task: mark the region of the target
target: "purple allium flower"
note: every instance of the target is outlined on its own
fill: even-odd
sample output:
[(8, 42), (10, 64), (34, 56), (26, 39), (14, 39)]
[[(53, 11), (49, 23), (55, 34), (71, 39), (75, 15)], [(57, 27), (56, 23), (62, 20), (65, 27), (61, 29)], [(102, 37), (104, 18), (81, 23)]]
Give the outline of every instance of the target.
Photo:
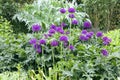
[(89, 33), (87, 33), (86, 36), (87, 37), (91, 38), (93, 36)]
[(75, 15), (73, 14), (69, 14), (69, 18), (75, 18)]
[(55, 30), (54, 29), (50, 29), (49, 32), (50, 34), (54, 34), (55, 32)]
[(37, 39), (35, 38), (31, 39), (29, 41), (30, 44), (36, 44), (37, 43)]
[(39, 42), (41, 44), (46, 44), (46, 40), (44, 39), (40, 39)]
[(93, 37), (94, 34), (95, 33), (91, 31), (91, 32), (88, 33), (91, 34)]
[(84, 35), (80, 35), (79, 39), (82, 41), (86, 41), (90, 38)]
[(52, 29), (56, 30), (56, 25), (52, 24), (50, 27), (50, 29)]
[(53, 42), (52, 40), (50, 44), (52, 45), (50, 46), (58, 46), (58, 44), (59, 44), (57, 40), (53, 40)]
[(101, 52), (103, 56), (108, 56), (108, 51), (106, 49), (102, 49)]
[(111, 44), (110, 43), (112, 40), (109, 38), (105, 36), (105, 37), (102, 38), (104, 46), (105, 45)]
[(37, 32), (41, 30), (41, 26), (38, 24), (34, 24), (32, 27), (32, 31), (35, 32)]
[(69, 8), (68, 11), (70, 13), (75, 13), (75, 9), (73, 8)]
[(63, 27), (66, 27), (67, 25), (67, 24), (63, 22), (64, 23), (61, 23), (62, 28)]
[(63, 8), (61, 8), (60, 11), (61, 13), (65, 13), (67, 11)]
[(77, 25), (78, 24), (78, 20), (74, 19), (73, 21), (72, 19), (72, 24)]
[(38, 53), (41, 53), (41, 51), (42, 53), (41, 48), (40, 48), (36, 49), (37, 54)]
[(72, 44), (71, 46), (70, 44), (69, 49), (73, 51), (74, 50), (74, 46)]
[(68, 37), (66, 36), (60, 36), (59, 40), (61, 41), (68, 42)]
[(64, 30), (60, 27), (56, 27), (56, 31), (62, 34), (64, 34)]
[(108, 40), (108, 37), (105, 36), (101, 39), (104, 41)]
[(103, 35), (104, 34), (100, 31), (99, 30), (96, 34), (97, 37), (102, 37)]
[(83, 34), (87, 34), (87, 30), (82, 30), (81, 33)]
[(84, 28), (86, 29), (91, 27), (92, 26), (90, 21), (85, 21), (83, 24)]

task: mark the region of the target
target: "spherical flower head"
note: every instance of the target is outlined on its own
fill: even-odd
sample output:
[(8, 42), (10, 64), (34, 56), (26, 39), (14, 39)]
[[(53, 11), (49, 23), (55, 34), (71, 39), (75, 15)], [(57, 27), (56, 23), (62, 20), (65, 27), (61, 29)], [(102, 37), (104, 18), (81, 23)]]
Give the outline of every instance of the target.
[(60, 11), (63, 15), (66, 11), (64, 8), (61, 8)]
[(56, 30), (56, 25), (52, 24), (51, 26), (50, 24), (50, 29), (52, 29)]
[(61, 41), (68, 42), (68, 37), (63, 35), (64, 36), (60, 36), (59, 40)]
[(50, 44), (52, 45), (50, 46), (58, 46), (58, 44), (59, 44), (57, 40), (53, 40), (53, 42), (52, 40)]
[(86, 41), (90, 38), (84, 35), (80, 35), (79, 39), (82, 41)]
[(93, 37), (94, 34), (95, 33), (91, 31), (91, 32), (88, 33), (91, 34)]
[(65, 42), (63, 43), (65, 48), (66, 47), (68, 46), (68, 42)]
[(72, 52), (74, 49), (75, 49), (73, 45), (70, 45), (69, 48)]
[(103, 56), (108, 56), (108, 51), (106, 49), (102, 49), (101, 52)]
[(102, 38), (104, 46), (105, 45), (109, 45), (112, 40), (109, 38), (105, 36), (105, 37)]
[(100, 31), (99, 30), (96, 34), (97, 37), (102, 37), (103, 35), (104, 34)]
[(35, 38), (31, 39), (29, 41), (30, 44), (36, 44), (37, 43), (37, 39)]
[(50, 29), (49, 32), (51, 34), (55, 34), (55, 30), (54, 29)]
[(46, 40), (44, 39), (40, 39), (39, 42), (41, 44), (46, 44)]
[(92, 26), (90, 21), (85, 21), (83, 24), (83, 25), (85, 29), (91, 28), (91, 26)]
[(32, 31), (35, 32), (37, 32), (41, 30), (41, 26), (38, 24), (34, 24), (32, 27)]
[(91, 38), (93, 36), (89, 33), (87, 33), (86, 36), (87, 37)]
[(74, 19), (73, 21), (72, 19), (72, 24), (77, 25), (78, 24), (78, 20)]
[(69, 18), (75, 18), (75, 15), (73, 14), (69, 14)]
[(64, 34), (64, 30), (60, 27), (58, 27), (57, 26), (56, 31), (62, 34)]
[(83, 34), (87, 34), (87, 30), (82, 30), (81, 33)]
[(70, 13), (75, 13), (76, 10), (73, 8), (69, 8), (68, 11)]

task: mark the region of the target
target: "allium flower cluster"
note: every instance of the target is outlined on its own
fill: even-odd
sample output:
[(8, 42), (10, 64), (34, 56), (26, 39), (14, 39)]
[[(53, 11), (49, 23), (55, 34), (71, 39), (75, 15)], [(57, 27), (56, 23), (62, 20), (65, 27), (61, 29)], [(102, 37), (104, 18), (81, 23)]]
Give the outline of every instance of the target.
[(97, 37), (102, 37), (103, 35), (104, 34), (100, 31), (99, 30), (96, 34)]
[(64, 36), (60, 36), (59, 40), (64, 42), (68, 42), (68, 37), (63, 35)]
[(78, 38), (82, 41), (87, 41), (88, 40), (93, 36), (94, 32), (87, 32), (87, 30), (82, 30), (81, 33), (80, 37)]
[(88, 29), (91, 28), (92, 25), (90, 21), (85, 21), (83, 24), (84, 29)]
[(41, 39), (40, 38), (39, 43), (45, 45), (46, 44), (46, 40), (45, 39)]
[(109, 38), (105, 36), (101, 39), (103, 40), (103, 44), (105, 45), (109, 45), (112, 40)]
[(70, 13), (75, 13), (76, 10), (73, 8), (69, 8), (68, 11)]
[(108, 56), (108, 51), (106, 49), (102, 49), (101, 52), (103, 56)]
[(63, 15), (66, 11), (64, 8), (61, 8), (60, 11)]
[(72, 52), (74, 49), (75, 49), (73, 45), (70, 45), (69, 48)]
[(41, 26), (38, 24), (34, 24), (32, 27), (32, 31), (35, 32), (37, 32), (41, 30)]
[(58, 46), (59, 42), (56, 40), (52, 40), (54, 41), (51, 41), (50, 45), (51, 43), (51, 46)]
[(78, 20), (74, 19), (73, 21), (72, 19), (72, 24), (77, 25), (78, 24)]

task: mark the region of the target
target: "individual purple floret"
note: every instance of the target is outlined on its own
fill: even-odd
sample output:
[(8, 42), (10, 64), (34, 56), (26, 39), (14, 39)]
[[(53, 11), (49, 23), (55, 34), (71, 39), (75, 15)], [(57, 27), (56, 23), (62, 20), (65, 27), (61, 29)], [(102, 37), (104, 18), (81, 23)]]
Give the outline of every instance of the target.
[(108, 51), (106, 49), (102, 49), (101, 52), (103, 56), (108, 56)]
[(37, 43), (37, 39), (35, 38), (33, 38), (29, 40), (29, 43), (32, 44), (36, 44)]
[(46, 40), (44, 39), (40, 39), (39, 42), (41, 44), (46, 44)]
[(64, 8), (61, 8), (60, 11), (63, 15), (66, 11)]
[(52, 40), (50, 44), (52, 45), (50, 46), (58, 46), (58, 44), (59, 44), (57, 40), (53, 40), (53, 42)]
[(55, 30), (54, 29), (50, 29), (49, 32), (50, 34), (54, 34), (55, 32)]
[(91, 28), (91, 26), (92, 26), (90, 21), (85, 21), (83, 24), (83, 25), (85, 29)]
[(32, 27), (32, 31), (35, 32), (37, 32), (41, 30), (41, 26), (38, 24), (34, 24)]
[(97, 37), (102, 37), (103, 35), (104, 34), (100, 31), (99, 30), (96, 34)]
[(64, 36), (60, 36), (59, 40), (61, 41), (68, 42), (68, 37), (63, 35)]
[(78, 24), (78, 20), (74, 19), (73, 21), (72, 19), (72, 24), (77, 25)]
[(75, 49), (73, 45), (71, 45), (70, 44), (69, 49), (73, 51)]
[(76, 10), (73, 8), (69, 8), (68, 11), (70, 13), (75, 13)]
[(73, 14), (69, 14), (69, 18), (75, 18), (75, 15)]

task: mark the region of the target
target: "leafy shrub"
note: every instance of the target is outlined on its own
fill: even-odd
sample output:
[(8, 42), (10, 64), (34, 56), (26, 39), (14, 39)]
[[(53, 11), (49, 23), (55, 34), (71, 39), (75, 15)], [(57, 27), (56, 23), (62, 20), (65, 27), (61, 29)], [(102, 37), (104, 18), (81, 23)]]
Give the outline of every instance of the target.
[(61, 20), (66, 21), (65, 19), (69, 20), (68, 19), (68, 17), (67, 13), (63, 15), (60, 14), (60, 12), (57, 12), (61, 7), (66, 8), (71, 7), (75, 7), (77, 11), (78, 12), (74, 14), (79, 17), (76, 18), (79, 20), (79, 25), (83, 24), (82, 23), (82, 20), (86, 18), (88, 15), (84, 12), (79, 12), (83, 10), (82, 9), (80, 5), (76, 6), (77, 4), (77, 3), (73, 1), (74, 2), (70, 3), (67, 1), (51, 0), (45, 0), (47, 1), (42, 0), (38, 0), (36, 1), (32, 4), (26, 4), (22, 9), (22, 10), (15, 15), (14, 18), (15, 20), (16, 18), (20, 21), (24, 21), (29, 27), (28, 26), (29, 31), (31, 27), (34, 23), (38, 23), (42, 25), (41, 26), (45, 29), (43, 30), (47, 30), (49, 29), (49, 25), (53, 23), (57, 24), (60, 23)]

